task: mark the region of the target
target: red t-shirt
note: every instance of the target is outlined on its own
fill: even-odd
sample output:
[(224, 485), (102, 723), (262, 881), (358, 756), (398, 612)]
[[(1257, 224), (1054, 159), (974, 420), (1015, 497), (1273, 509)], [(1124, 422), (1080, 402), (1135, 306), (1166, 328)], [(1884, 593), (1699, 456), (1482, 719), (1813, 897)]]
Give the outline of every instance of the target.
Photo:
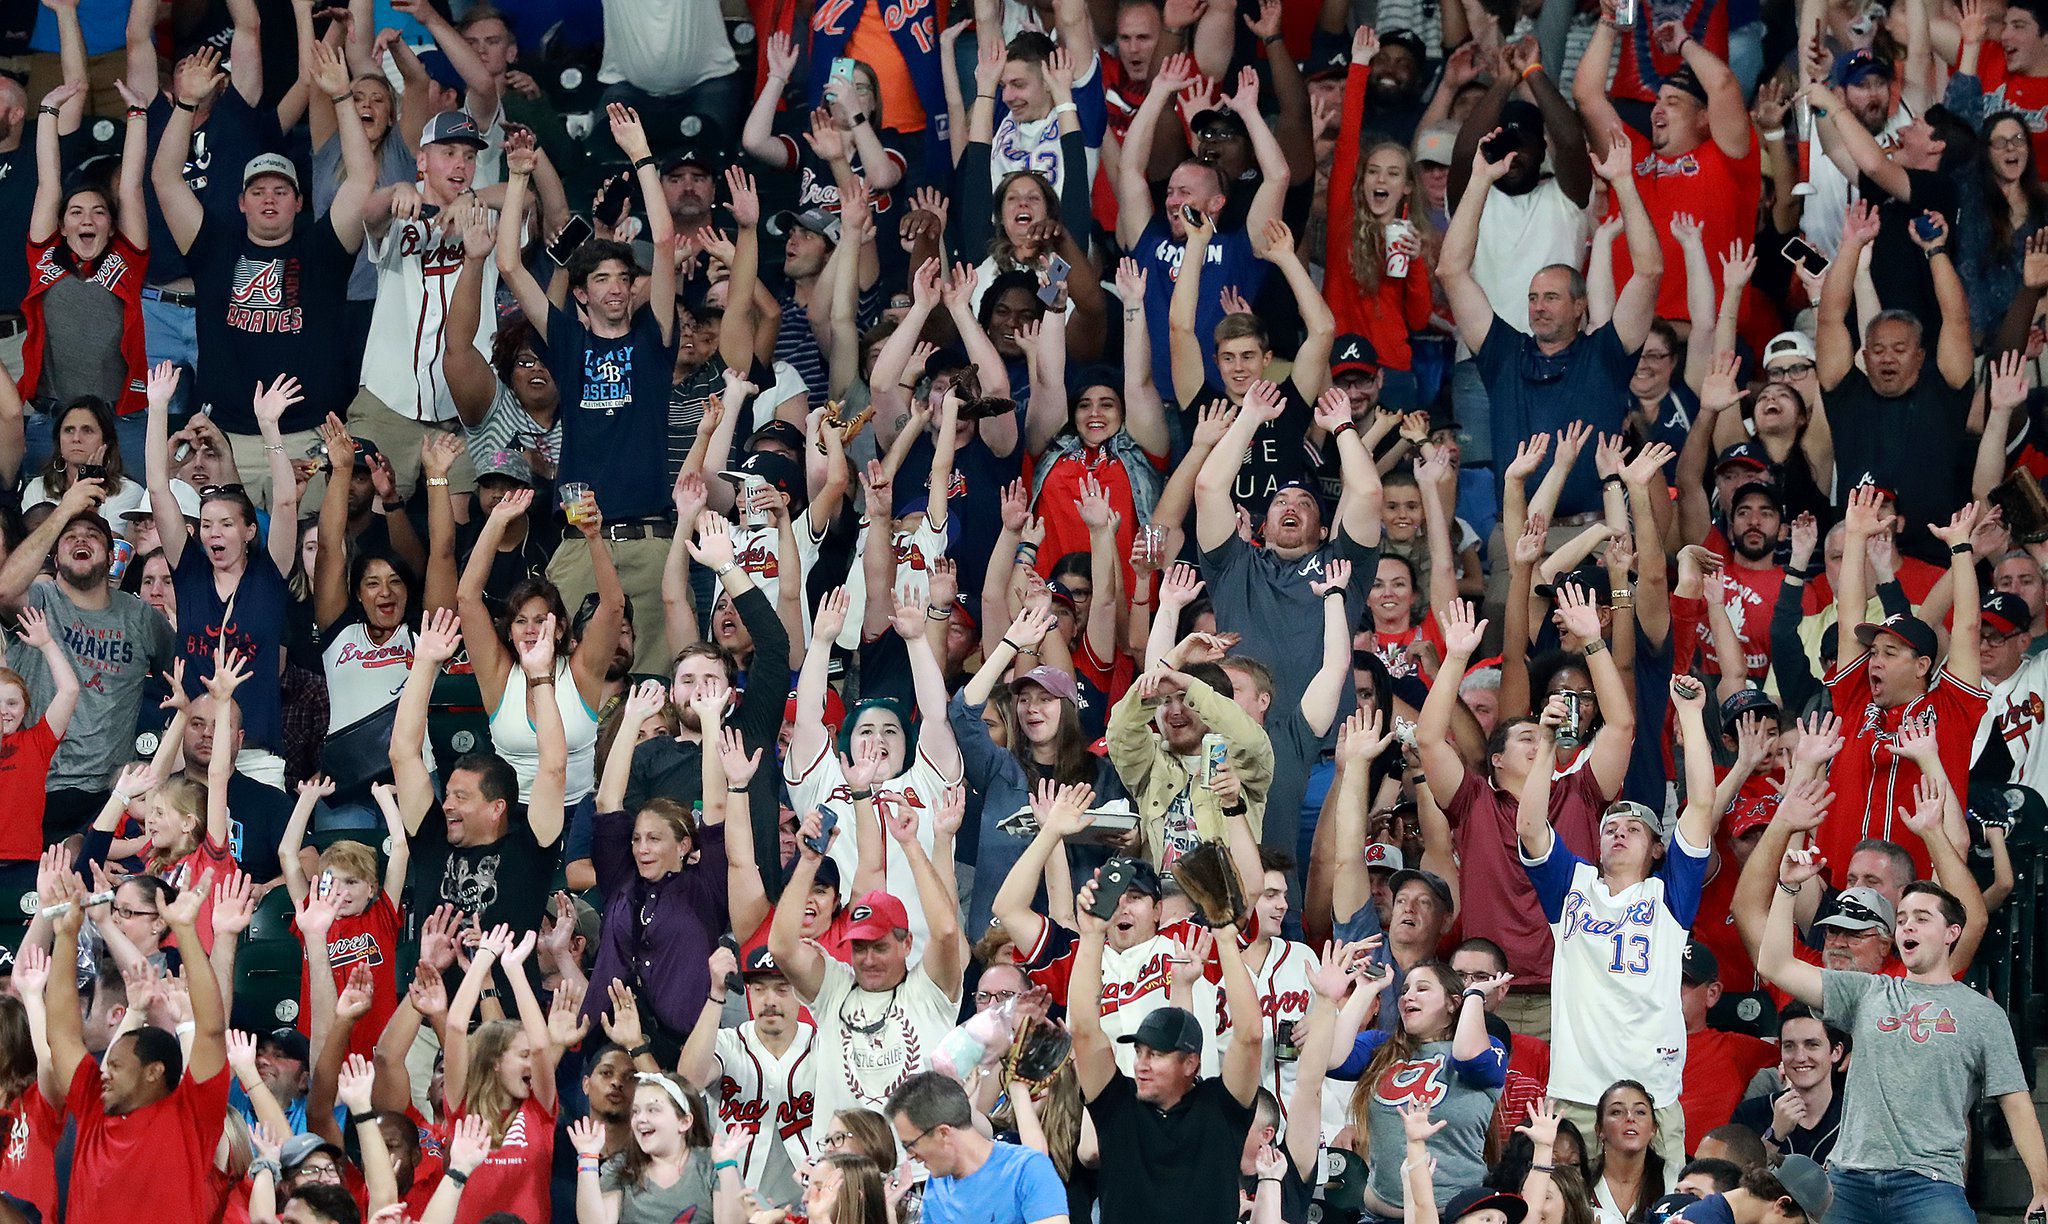
[[(1077, 511), (1083, 476), (1093, 475), (1120, 518), (1115, 531), (1117, 556), (1122, 570), (1123, 591), (1136, 591), (1135, 579), (1129, 560), (1140, 521), (1135, 505), (1130, 475), (1122, 463), (1106, 450), (1099, 449), (1081, 456), (1056, 458), (1046, 472), (1034, 504), (1034, 512), (1041, 517), (1047, 532), (1038, 552), (1037, 569), (1042, 577), (1050, 578), (1054, 565), (1069, 552), (1092, 553), (1091, 534)], [(1147, 454), (1145, 458), (1163, 473), (1166, 467), (1162, 458)]]
[[(1711, 253), (1725, 251), (1738, 239), (1749, 243), (1755, 236), (1757, 205), (1761, 189), (1760, 155), (1754, 138), (1742, 158), (1729, 157), (1710, 137), (1689, 153), (1667, 158), (1658, 155), (1645, 135), (1627, 128), (1636, 185), (1658, 236), (1665, 260), (1656, 309), (1657, 316), (1675, 319), (1688, 319), (1684, 254), (1671, 230), (1672, 216), (1683, 211), (1697, 217), (1701, 224), (1704, 249)], [(1616, 236), (1613, 251), (1613, 274), (1616, 287), (1626, 286), (1632, 267), (1624, 236)], [(1715, 298), (1721, 290), (1716, 264)]]
[[(375, 991), (370, 1009), (354, 1027), (349, 1052), (373, 1058), (376, 1042), (396, 1007), (400, 992), (396, 982), (394, 960), (401, 936), (401, 914), (380, 886), (372, 903), (362, 914), (339, 917), (328, 936), (328, 950), (337, 992), (344, 988), (356, 963), (369, 964)], [(310, 986), (302, 973), (297, 1028), (310, 1036)]]
[(195, 1083), (188, 1072), (167, 1098), (115, 1118), (105, 1114), (102, 1102), (103, 1077), (98, 1063), (89, 1058), (81, 1062), (73, 1076), (66, 1101), (66, 1111), (77, 1119), (78, 1130), (71, 1166), (67, 1219), (72, 1224), (128, 1224), (137, 1217), (138, 1194), (147, 1195), (150, 1224), (214, 1224), (223, 1207), (216, 1179), (211, 1176), (216, 1146), (222, 1132), (231, 1078), (225, 1065), (207, 1080)]
[[(554, 1148), (556, 1112), (527, 1097), (509, 1123), (502, 1143), (495, 1147), (467, 1181), (456, 1214), (456, 1224), (475, 1224), (495, 1212), (510, 1212), (528, 1221), (551, 1219), (550, 1172)], [(464, 1114), (459, 1107), (452, 1109), (441, 1136), (444, 1140)], [(495, 1073), (488, 1069), (472, 1068), (472, 1073)]]
[[(1421, 252), (1412, 257), (1405, 277), (1388, 277), (1382, 269), (1371, 295), (1364, 292), (1354, 263), (1355, 227), (1347, 223), (1328, 226), (1325, 247), (1325, 297), (1337, 318), (1337, 333), (1362, 333), (1372, 344), (1383, 367), (1401, 372), (1412, 369), (1413, 360), (1409, 334), (1426, 329), (1433, 306), (1429, 269)], [(1363, 135), (1370, 69), (1369, 64), (1352, 64), (1348, 70), (1338, 136), (1328, 184), (1327, 216), (1349, 218), (1366, 205), (1354, 201), (1356, 176), (1365, 152)]]
[[(1750, 569), (1731, 562), (1723, 567), (1726, 597), (1725, 608), (1743, 650), (1745, 666), (1751, 679), (1761, 681), (1770, 664), (1770, 624), (1785, 578), (1784, 568), (1776, 566), (1764, 569)], [(1724, 552), (1723, 561), (1730, 560)]]
[(145, 409), (147, 362), (141, 299), (148, 261), (148, 252), (137, 248), (117, 231), (111, 237), (109, 247), (96, 263), (75, 270), (59, 260), (56, 253), (66, 242), (60, 231), (42, 243), (28, 243), (26, 259), (31, 272), (28, 292), (21, 304), (28, 334), (22, 349), (23, 373), (19, 386), (24, 400), (38, 393), (41, 366), (49, 337), (41, 298), (51, 285), (67, 278), (84, 275), (113, 294), (122, 304), (123, 326), (118, 342), (127, 376), (115, 408), (122, 416)]
[(1692, 929), (1692, 935), (1713, 952), (1719, 967), (1719, 980), (1725, 991), (1741, 994), (1757, 989), (1759, 984), (1753, 962), (1740, 936), (1732, 911), (1732, 900), (1740, 873), (1725, 838), (1717, 833), (1714, 846), (1715, 854), (1709, 866)]
[(55, 1163), (55, 1148), (65, 1126), (61, 1115), (49, 1105), (37, 1086), (31, 1083), (10, 1107), (0, 1111), (0, 1123), (6, 1126), (7, 1137), (4, 1154), (0, 1154), (0, 1191), (17, 1197), (37, 1207), (45, 1221), (55, 1221), (58, 1192)]
[[(1503, 948), (1518, 985), (1548, 985), (1551, 977), (1553, 940), (1535, 891), (1521, 862), (1516, 827), (1518, 798), (1494, 786), (1484, 774), (1468, 770), (1456, 794), (1444, 808), (1453, 831), (1463, 879), (1487, 882), (1485, 886), (1465, 889), (1461, 918), (1465, 932), (1486, 934)], [(1549, 815), (1552, 828), (1568, 850), (1589, 861), (1597, 860), (1598, 823), (1610, 798), (1602, 794), (1590, 766), (1581, 766), (1553, 782)]]
[(1541, 1039), (1512, 1033), (1505, 1083), (1495, 1114), (1498, 1143), (1503, 1146), (1511, 1139), (1515, 1128), (1527, 1120), (1535, 1106), (1545, 1101), (1551, 1062), (1551, 1047)]
[(49, 765), (60, 740), (48, 730), (47, 719), (40, 719), (32, 726), (24, 727), (0, 739), (0, 823), (0, 861), (37, 861), (43, 850), (43, 822)]
[[(1944, 567), (1936, 566), (1913, 556), (1900, 556), (1895, 578), (1910, 603), (1916, 607), (1925, 602), (1933, 587), (1948, 570)], [(1802, 601), (1802, 612), (1806, 615), (1817, 614), (1836, 601), (1831, 584), (1824, 573), (1807, 582)]]
[(1687, 1034), (1681, 1101), (1689, 1147), (1710, 1131), (1728, 1123), (1746, 1088), (1755, 1073), (1780, 1061), (1776, 1044), (1759, 1038), (1712, 1029)]
[[(166, 879), (181, 883), (183, 887), (195, 887), (209, 867), (214, 872), (213, 883), (218, 885), (239, 869), (228, 845), (209, 840), (203, 840), (200, 847), (175, 863), (161, 875)], [(211, 911), (214, 900), (213, 889), (209, 886), (202, 901), (197, 927), (201, 937), (202, 952), (210, 955), (213, 938)], [(154, 851), (145, 847), (144, 858), (148, 859)], [(167, 943), (175, 944), (175, 936), (167, 937)], [(184, 873), (180, 882), (180, 872)]]
[(2048, 159), (2048, 76), (2013, 74), (2009, 72), (2003, 47), (1999, 42), (1987, 40), (1981, 47), (1978, 70), (1984, 93), (1984, 114), (1988, 115), (2003, 111), (2015, 111), (2031, 131), (2036, 160)]
[(1989, 692), (1964, 683), (1943, 665), (1929, 691), (1898, 707), (1882, 708), (1871, 699), (1867, 651), (1824, 680), (1847, 742), (1833, 763), (1828, 784), (1837, 798), (1816, 833), (1816, 843), (1827, 860), (1830, 879), (1840, 887), (1855, 844), (1867, 837), (1882, 837), (1902, 845), (1913, 858), (1917, 878), (1930, 876), (1929, 858), (1924, 844), (1897, 819), (1897, 809), (1910, 806), (1922, 772), (1914, 762), (1896, 756), (1891, 749), (1892, 738), (1907, 720), (1935, 727), (1942, 767), (1952, 789), (1965, 789), (1975, 731), (1987, 712)]

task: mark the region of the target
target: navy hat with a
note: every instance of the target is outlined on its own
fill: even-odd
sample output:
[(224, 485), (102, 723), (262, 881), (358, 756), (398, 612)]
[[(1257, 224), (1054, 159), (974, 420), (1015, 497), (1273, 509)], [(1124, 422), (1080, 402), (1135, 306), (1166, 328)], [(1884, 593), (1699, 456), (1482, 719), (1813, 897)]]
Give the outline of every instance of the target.
[(489, 142), (472, 117), (462, 110), (452, 110), (435, 114), (425, 126), (420, 143), (422, 147), (438, 143), (468, 144), (477, 149), (489, 148)]
[(1715, 460), (1714, 469), (1718, 474), (1720, 469), (1731, 464), (1738, 464), (1749, 467), (1761, 472), (1767, 472), (1770, 468), (1769, 457), (1761, 445), (1752, 441), (1744, 441), (1733, 444), (1721, 451)]
[(1330, 369), (1333, 377), (1353, 372), (1372, 374), (1380, 370), (1380, 357), (1370, 339), (1361, 334), (1349, 333), (1338, 337), (1334, 345), (1330, 361)]
[(1839, 88), (1857, 84), (1874, 76), (1890, 80), (1893, 76), (1893, 69), (1889, 60), (1877, 55), (1871, 48), (1865, 47), (1840, 53), (1835, 58), (1831, 74), (1832, 83)]
[(2002, 635), (2013, 635), (2024, 631), (2032, 624), (2032, 615), (2022, 597), (2009, 592), (1993, 592), (1982, 597), (1980, 615), (1985, 626)]
[(1721, 705), (1720, 718), (1724, 729), (1732, 732), (1739, 719), (1747, 714), (1768, 712), (1775, 715), (1780, 707), (1764, 690), (1756, 688), (1744, 688), (1729, 696)]
[(1856, 638), (1866, 647), (1871, 645), (1879, 634), (1888, 634), (1902, 641), (1917, 654), (1931, 658), (1938, 654), (1938, 641), (1934, 629), (1916, 616), (1903, 613), (1890, 616), (1881, 622), (1860, 624), (1856, 630)]
[(1507, 1224), (1519, 1224), (1528, 1215), (1528, 1203), (1520, 1195), (1499, 1191), (1483, 1186), (1477, 1186), (1460, 1193), (1440, 1212), (1440, 1220), (1454, 1221), (1479, 1211), (1489, 1209), (1499, 1210), (1506, 1216)]

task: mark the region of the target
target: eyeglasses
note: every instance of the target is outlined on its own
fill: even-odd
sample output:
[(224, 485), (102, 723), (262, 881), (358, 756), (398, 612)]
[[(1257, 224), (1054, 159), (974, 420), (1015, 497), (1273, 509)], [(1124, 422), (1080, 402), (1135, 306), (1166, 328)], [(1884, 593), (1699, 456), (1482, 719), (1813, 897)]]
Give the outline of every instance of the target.
[(1815, 372), (1818, 366), (1812, 362), (1803, 361), (1783, 364), (1772, 368), (1768, 373), (1773, 376), (1804, 377)]
[(2028, 137), (2020, 136), (2002, 136), (1991, 138), (1988, 142), (1990, 148), (1995, 151), (2005, 151), (2017, 149), (2026, 149), (2030, 142)]
[(836, 1150), (848, 1143), (852, 1138), (851, 1133), (843, 1130), (835, 1130), (828, 1133), (821, 1138), (820, 1145), (823, 1150), (830, 1151)]
[(317, 1180), (339, 1183), (341, 1179), (341, 1172), (338, 1166), (331, 1162), (325, 1161), (316, 1162), (310, 1159), (293, 1170), (292, 1176), (297, 1180)]
[(973, 999), (977, 1007), (986, 1007), (1020, 997), (1020, 991), (976, 991), (973, 995)]
[(938, 1125), (923, 1131), (914, 1137), (907, 1140), (901, 1140), (903, 1150), (907, 1153), (914, 1154), (917, 1145), (927, 1138), (937, 1130)]
[(1657, 352), (1644, 348), (1639, 354), (1640, 360), (1658, 362), (1673, 360), (1674, 354), (1668, 351)]
[(159, 911), (151, 909), (141, 910), (115, 904), (112, 911), (117, 915), (126, 919), (159, 918)]

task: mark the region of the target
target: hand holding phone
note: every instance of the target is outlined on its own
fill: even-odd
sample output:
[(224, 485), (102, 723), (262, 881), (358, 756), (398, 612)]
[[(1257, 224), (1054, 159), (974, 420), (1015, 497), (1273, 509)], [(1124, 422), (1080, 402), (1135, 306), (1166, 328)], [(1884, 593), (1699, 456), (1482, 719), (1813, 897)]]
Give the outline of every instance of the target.
[(1096, 877), (1094, 897), (1087, 911), (1096, 918), (1107, 921), (1113, 917), (1134, 876), (1134, 862), (1125, 856), (1112, 859), (1101, 868)]

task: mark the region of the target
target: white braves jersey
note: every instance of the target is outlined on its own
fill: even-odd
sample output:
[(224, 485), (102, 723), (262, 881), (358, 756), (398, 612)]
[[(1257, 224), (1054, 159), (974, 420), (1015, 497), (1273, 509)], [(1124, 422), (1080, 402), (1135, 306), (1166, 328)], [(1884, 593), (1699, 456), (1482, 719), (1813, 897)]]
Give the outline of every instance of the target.
[(1658, 1109), (1680, 1100), (1687, 1038), (1680, 997), (1682, 963), (1708, 860), (1708, 850), (1690, 846), (1681, 834), (1673, 837), (1656, 875), (1611, 894), (1594, 864), (1578, 859), (1555, 836), (1543, 862), (1522, 858), (1550, 924), (1555, 944), (1552, 969), (1552, 1066), (1548, 1093), (1558, 1099), (1591, 1106), (1618, 1079), (1642, 1082)]
[(2048, 788), (2048, 653), (2027, 657), (2008, 680), (1989, 686), (1990, 694), (1986, 716), (1978, 725), (1971, 755), (1973, 761), (1982, 753), (1994, 733), (2002, 739), (2014, 765), (2009, 780), (2038, 789)]
[[(1192, 920), (1184, 919), (1161, 930), (1156, 936), (1122, 951), (1106, 944), (1102, 953), (1101, 1027), (1110, 1039), (1119, 1068), (1128, 1076), (1135, 1072), (1135, 1046), (1115, 1039), (1134, 1033), (1148, 1014), (1168, 1004), (1174, 947), (1191, 945), (1197, 933)], [(1049, 946), (1055, 937), (1054, 925), (1047, 921), (1038, 944), (1021, 959), (1029, 979), (1050, 989), (1056, 1002), (1068, 1006), (1071, 974), (1078, 943), (1069, 933), (1058, 932), (1066, 946), (1054, 955)], [(1208, 1077), (1221, 1072), (1220, 990), (1196, 969), (1190, 1009), (1205, 1029), (1201, 1073)]]
[(720, 1127), (741, 1127), (750, 1137), (748, 1148), (740, 1159), (742, 1180), (771, 1203), (788, 1204), (801, 1196), (795, 1172), (810, 1156), (810, 1130), (813, 1120), (814, 1026), (799, 1022), (793, 1041), (779, 1058), (762, 1041), (751, 1019), (735, 1029), (723, 1028), (716, 1033), (716, 1056), (719, 1066), (718, 1108)]
[[(732, 530), (735, 558), (766, 596), (771, 607), (778, 606), (780, 583), (779, 533), (772, 524), (753, 526), (738, 524)], [(810, 572), (816, 563), (822, 540), (813, 532), (809, 510), (805, 509), (792, 522), (795, 551), (801, 574)], [(811, 631), (812, 613), (809, 599), (800, 599), (801, 632), (807, 642)], [(841, 636), (853, 635), (852, 642), (841, 642), (848, 650), (858, 646), (860, 621), (851, 614)]]
[[(438, 217), (430, 220), (391, 220), (381, 238), (372, 232), (366, 239), (366, 252), (377, 273), (377, 296), (362, 366), (362, 385), (398, 415), (417, 421), (446, 422), (458, 418), (444, 373), (446, 312), (464, 265), (461, 232), (440, 225)], [(494, 260), (483, 260), (482, 310), (473, 346), (488, 360), (498, 322), (492, 304), (499, 280)]]
[[(1273, 1093), (1284, 1109), (1290, 1105), (1297, 1081), (1297, 1062), (1292, 1059), (1281, 1061), (1276, 1056), (1278, 1038), (1285, 1025), (1300, 1024), (1297, 1040), (1306, 1033), (1307, 1014), (1315, 999), (1309, 975), (1317, 964), (1316, 954), (1304, 943), (1274, 939), (1264, 963), (1255, 967), (1246, 962), (1259, 1001), (1262, 1042), (1259, 1083)], [(1321, 1096), (1321, 1137), (1326, 1140), (1348, 1125), (1349, 1084), (1326, 1079)], [(1221, 1044), (1226, 1048), (1236, 1038), (1238, 1026), (1222, 1007), (1225, 1029)]]
[[(822, 803), (839, 813), (841, 823), (829, 855), (840, 867), (843, 886), (851, 890), (859, 864), (857, 842), (851, 822), (856, 815), (853, 800), (836, 752), (828, 742), (814, 761), (797, 773), (800, 763), (785, 758), (784, 773), (794, 810), (804, 814)], [(883, 820), (897, 805), (907, 805), (920, 813), (918, 839), (928, 856), (932, 853), (935, 835), (935, 814), (947, 785), (961, 782), (958, 773), (948, 778), (918, 749), (908, 770), (875, 786), (874, 803)], [(929, 928), (910, 863), (888, 835), (884, 825), (883, 840), (887, 860), (885, 889), (904, 903), (913, 937), (910, 965), (919, 964), (929, 939)]]

